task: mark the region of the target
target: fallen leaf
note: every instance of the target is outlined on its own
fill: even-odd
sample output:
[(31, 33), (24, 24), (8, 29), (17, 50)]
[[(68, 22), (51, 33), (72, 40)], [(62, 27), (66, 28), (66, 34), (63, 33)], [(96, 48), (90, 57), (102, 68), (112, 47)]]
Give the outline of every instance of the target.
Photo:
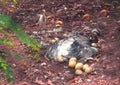
[(83, 19), (88, 19), (92, 16), (89, 14), (85, 14), (84, 16), (83, 14)]
[(15, 10), (13, 7), (9, 9), (9, 12), (13, 13)]
[(35, 82), (37, 84), (41, 85), (45, 85), (45, 83), (41, 80), (36, 79)]
[(30, 83), (26, 82), (21, 82), (16, 85), (32, 85)]
[(108, 10), (104, 9), (100, 11), (100, 14), (105, 15), (106, 15), (110, 12)]
[(51, 80), (48, 80), (46, 85), (54, 85)]
[(56, 20), (56, 27), (62, 26), (63, 24), (63, 22), (58, 20), (57, 22)]
[(23, 66), (26, 66), (27, 64), (25, 60), (21, 60), (20, 64)]

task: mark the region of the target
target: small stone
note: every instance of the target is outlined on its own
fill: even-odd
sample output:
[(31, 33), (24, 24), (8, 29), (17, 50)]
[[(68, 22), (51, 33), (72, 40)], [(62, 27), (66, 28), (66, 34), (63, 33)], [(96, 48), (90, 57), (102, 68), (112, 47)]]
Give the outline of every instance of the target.
[(14, 67), (18, 66), (16, 64), (12, 64), (13, 68)]
[(44, 62), (40, 64), (42, 65), (40, 66), (44, 66), (48, 65)]
[(61, 80), (64, 80), (66, 78), (62, 77), (61, 76)]
[(87, 82), (91, 82), (92, 80), (91, 79), (87, 79)]
[(67, 34), (63, 34), (64, 37), (67, 37)]
[(44, 75), (44, 78), (47, 79), (49, 77), (46, 75)]
[(56, 37), (55, 38), (56, 41), (60, 39)]
[(53, 39), (49, 41), (52, 43), (55, 43), (56, 41), (57, 40)]
[(37, 31), (33, 31), (33, 34), (38, 34), (38, 32)]

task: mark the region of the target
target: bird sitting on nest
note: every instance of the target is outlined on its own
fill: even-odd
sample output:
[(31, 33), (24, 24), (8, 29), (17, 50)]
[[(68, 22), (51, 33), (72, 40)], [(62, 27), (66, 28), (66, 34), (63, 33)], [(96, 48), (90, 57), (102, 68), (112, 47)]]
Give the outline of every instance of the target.
[(67, 61), (68, 59), (72, 57), (76, 57), (79, 61), (91, 58), (91, 56), (92, 56), (97, 53), (98, 53), (98, 49), (95, 47), (91, 46), (91, 42), (90, 39), (89, 39), (86, 37), (80, 34), (74, 34), (72, 35), (67, 37), (61, 40), (56, 41), (56, 42), (49, 46), (46, 52), (45, 56), (50, 59), (53, 59), (57, 61), (64, 62), (62, 61)]

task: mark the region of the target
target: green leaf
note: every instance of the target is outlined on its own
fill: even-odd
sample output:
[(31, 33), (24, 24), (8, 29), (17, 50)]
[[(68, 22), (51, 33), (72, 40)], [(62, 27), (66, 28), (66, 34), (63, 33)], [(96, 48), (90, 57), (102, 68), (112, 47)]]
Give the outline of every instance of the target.
[(0, 58), (0, 62), (5, 62), (5, 59), (1, 57)]
[(5, 59), (6, 58), (2, 57), (1, 56), (5, 56), (1, 54), (3, 53), (9, 55), (14, 56), (19, 59), (24, 59), (26, 61), (29, 59), (25, 57), (17, 54), (15, 53), (9, 52), (2, 50), (0, 50), (0, 55), (1, 53), (0, 57), (0, 69), (2, 69), (4, 72), (4, 74), (2, 74), (2, 77), (7, 78), (8, 82), (12, 82), (14, 79), (14, 74), (10, 67), (11, 66), (7, 66), (9, 65), (7, 64)]
[(7, 31), (5, 31), (3, 27), (0, 27), (0, 32), (5, 34), (7, 37), (11, 37), (11, 33), (10, 35)]
[(7, 40), (3, 38), (0, 38), (0, 44), (6, 44), (12, 47), (14, 47), (14, 44), (10, 41)]
[(32, 38), (27, 34), (25, 32), (20, 25), (16, 24), (11, 18), (11, 17), (3, 15), (4, 14), (0, 14), (0, 25), (5, 28), (8, 29), (9, 29), (14, 32), (19, 39), (25, 44), (31, 47), (35, 50), (39, 51), (40, 43), (36, 41), (36, 40)]
[(1, 0), (2, 4), (7, 4), (7, 1), (5, 0)]
[(5, 76), (7, 78), (8, 82), (9, 82), (13, 81), (14, 77), (14, 73), (13, 72), (10, 68), (11, 67), (6, 64), (6, 60), (2, 57), (0, 55), (0, 67), (5, 73), (4, 77)]
[(13, 0), (13, 2), (16, 6), (17, 3), (17, 0)]
[[(2, 4), (4, 4), (4, 5), (8, 3), (7, 0), (1, 0)], [(14, 4), (15, 6), (17, 4), (17, 0), (12, 0), (12, 1)]]

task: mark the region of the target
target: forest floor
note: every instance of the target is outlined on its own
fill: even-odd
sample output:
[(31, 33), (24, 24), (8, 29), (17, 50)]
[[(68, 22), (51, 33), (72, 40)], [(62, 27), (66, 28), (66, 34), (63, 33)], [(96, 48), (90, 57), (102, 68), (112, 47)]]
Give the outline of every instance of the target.
[[(31, 37), (35, 38), (40, 42), (42, 42), (47, 45), (42, 45), (41, 50), (38, 56), (40, 57), (36, 58), (31, 55), (31, 54), (30, 50), (15, 37), (15, 35), (10, 32), (12, 34), (12, 38), (9, 39), (13, 41), (14, 45), (15, 43), (15, 48), (11, 48), (7, 46), (1, 46), (1, 48), (3, 47), (4, 49), (9, 50), (18, 54), (20, 54), (30, 59), (26, 62), (23, 60), (16, 59), (15, 57), (11, 56), (7, 56), (7, 61), (15, 75), (15, 81), (10, 85), (119, 85), (120, 83), (120, 28), (120, 6), (118, 2), (114, 1), (110, 3), (105, 2), (102, 0), (48, 0), (19, 0), (18, 4), (15, 6), (11, 4), (13, 3), (9, 3), (9, 5), (4, 5), (0, 4), (0, 13), (7, 14), (5, 15), (10, 15), (14, 21), (20, 24), (23, 28)], [(101, 34), (98, 38), (98, 40), (99, 54), (96, 55), (94, 61), (90, 61), (86, 62), (94, 68), (94, 71), (89, 74), (77, 75), (75, 75), (74, 69), (68, 68), (68, 62), (60, 63), (56, 61), (51, 61), (47, 60), (44, 56), (46, 48), (46, 46), (52, 43), (53, 40), (58, 39), (62, 39), (69, 34), (80, 33), (88, 37), (89, 37), (89, 33), (93, 28), (99, 29)], [(44, 14), (47, 20), (45, 25), (41, 26), (40, 25), (39, 18), (38, 14)], [(9, 85), (9, 84), (5, 78), (0, 77), (0, 85)], [(0, 75), (4, 72), (0, 71)]]

